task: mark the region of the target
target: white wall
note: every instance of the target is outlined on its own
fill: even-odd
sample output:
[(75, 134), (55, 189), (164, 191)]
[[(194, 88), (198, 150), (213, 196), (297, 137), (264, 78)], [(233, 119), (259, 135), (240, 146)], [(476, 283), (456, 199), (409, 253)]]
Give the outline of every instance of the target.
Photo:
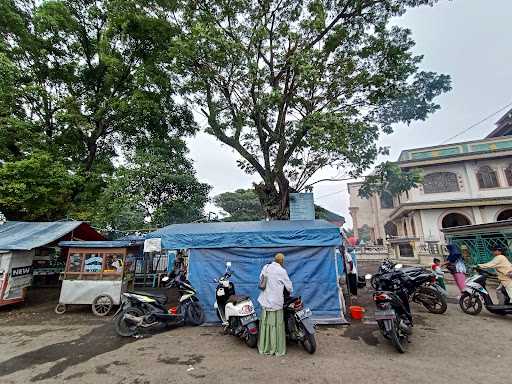
[[(512, 158), (506, 158), (504, 159), (498, 159), (467, 161), (459, 163), (434, 165), (420, 168), (424, 175), (435, 172), (452, 172), (456, 174), (458, 178), (460, 191), (454, 192), (432, 193), (424, 193), (422, 187), (409, 191), (409, 198), (408, 200), (405, 193), (400, 196), (401, 203), (412, 202), (426, 202), (465, 199), (504, 197), (512, 196), (512, 186), (508, 186), (504, 170), (512, 163)], [(476, 175), (478, 168), (485, 165), (489, 166), (496, 171), (500, 185), (498, 188), (482, 189), (479, 188)]]

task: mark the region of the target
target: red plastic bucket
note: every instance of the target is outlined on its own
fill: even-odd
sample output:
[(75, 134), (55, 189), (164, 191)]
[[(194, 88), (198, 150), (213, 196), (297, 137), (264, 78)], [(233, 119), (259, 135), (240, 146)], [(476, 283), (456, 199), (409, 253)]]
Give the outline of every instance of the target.
[(355, 320), (359, 320), (363, 319), (365, 311), (365, 310), (363, 307), (359, 306), (349, 306), (351, 318)]

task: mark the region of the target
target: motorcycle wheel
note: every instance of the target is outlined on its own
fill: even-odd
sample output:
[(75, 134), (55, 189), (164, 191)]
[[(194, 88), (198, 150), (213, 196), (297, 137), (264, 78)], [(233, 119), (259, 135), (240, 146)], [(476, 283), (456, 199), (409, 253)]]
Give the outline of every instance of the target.
[(459, 305), (464, 313), (475, 316), (481, 312), (482, 308), (482, 301), (478, 295), (472, 295), (468, 292), (464, 292), (461, 296), (459, 300)]
[(124, 319), (124, 314), (127, 313), (139, 317), (144, 315), (144, 313), (140, 308), (130, 307), (119, 313), (115, 319), (115, 328), (116, 332), (119, 336), (126, 337), (130, 337), (135, 335), (138, 329), (138, 326), (129, 322)]
[(245, 341), (246, 345), (250, 348), (255, 348), (257, 345), (258, 339), (258, 335), (256, 334), (251, 334), (249, 333), (245, 339)]
[(196, 326), (203, 324), (205, 320), (205, 314), (203, 309), (200, 303), (198, 302), (192, 302), (187, 306), (186, 313), (186, 320), (187, 324), (191, 325)]
[(445, 313), (447, 309), (447, 305), (446, 298), (438, 291), (434, 288), (428, 287), (421, 287), (418, 293), (418, 299), (425, 308), (430, 312), (436, 314), (441, 314)]
[(302, 341), (302, 345), (305, 350), (310, 354), (314, 354), (316, 351), (316, 342), (315, 335), (311, 334), (306, 331), (304, 331), (305, 335), (303, 340)]
[(385, 320), (391, 322), (390, 327), (391, 330), (389, 335), (392, 343), (396, 350), (400, 353), (405, 353), (406, 351), (407, 336), (401, 336), (399, 335), (398, 326), (397, 322), (392, 320)]

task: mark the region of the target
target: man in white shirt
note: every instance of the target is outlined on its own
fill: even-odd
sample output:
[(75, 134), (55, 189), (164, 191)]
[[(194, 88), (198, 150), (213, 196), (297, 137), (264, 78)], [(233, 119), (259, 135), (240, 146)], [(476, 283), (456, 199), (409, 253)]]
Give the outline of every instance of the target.
[(262, 307), (262, 311), (260, 321), (260, 332), (258, 346), (260, 354), (277, 355), (284, 355), (286, 352), (286, 340), (283, 308), (284, 302), (284, 288), (291, 294), (293, 288), (292, 283), (286, 271), (283, 267), (284, 263), (284, 256), (281, 252), (275, 255), (275, 261), (264, 266), (260, 274), (260, 282), (265, 280), (265, 287), (258, 297), (258, 301)]

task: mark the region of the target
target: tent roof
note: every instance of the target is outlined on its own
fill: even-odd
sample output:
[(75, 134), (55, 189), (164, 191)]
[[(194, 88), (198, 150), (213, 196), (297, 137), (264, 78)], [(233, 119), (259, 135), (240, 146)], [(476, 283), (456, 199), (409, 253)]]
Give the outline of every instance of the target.
[(219, 222), (188, 224), (174, 224), (148, 234), (146, 238), (162, 238), (162, 248), (171, 249), (204, 248), (251, 247), (307, 246), (336, 246), (340, 244), (339, 227), (324, 220), (308, 220), (282, 221)]
[(143, 241), (116, 240), (114, 241), (65, 241), (59, 242), (59, 247), (82, 248), (124, 248), (128, 247), (139, 246), (143, 244)]
[(80, 221), (44, 222), (26, 222), (8, 221), (0, 226), (0, 249), (5, 250), (29, 250), (46, 245), (64, 236), (80, 226), (84, 223)]

